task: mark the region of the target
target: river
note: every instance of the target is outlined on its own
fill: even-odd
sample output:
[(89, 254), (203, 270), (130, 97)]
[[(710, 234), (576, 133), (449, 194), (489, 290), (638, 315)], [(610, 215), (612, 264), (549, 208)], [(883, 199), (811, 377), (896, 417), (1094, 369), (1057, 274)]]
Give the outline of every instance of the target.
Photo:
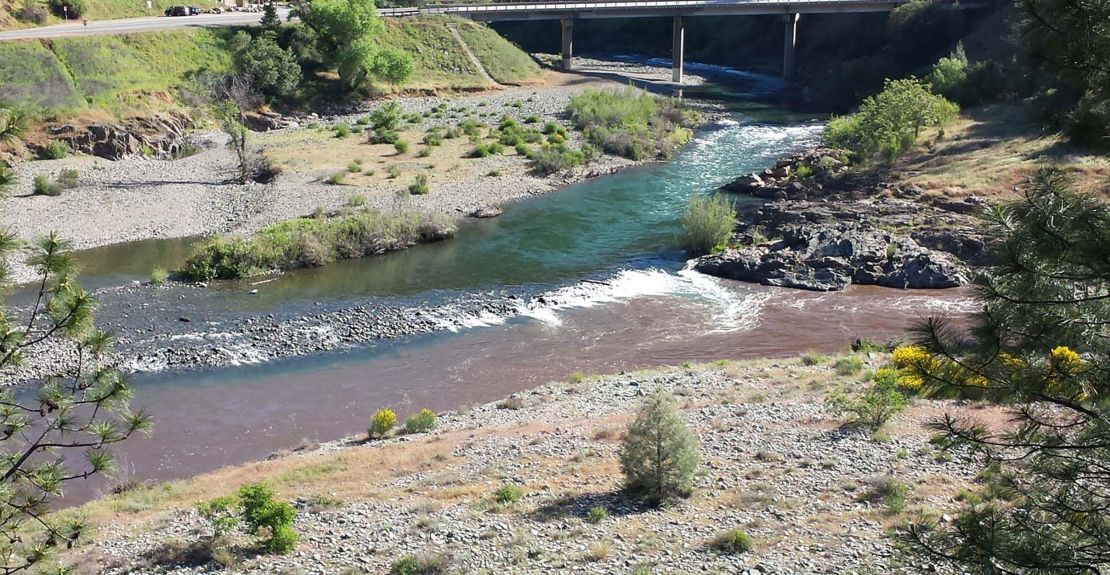
[[(676, 248), (682, 211), (690, 194), (701, 194), (817, 141), (822, 126), (814, 121), (770, 122), (738, 111), (733, 118), (705, 129), (673, 161), (642, 166), (508, 206), (500, 218), (465, 224), (455, 239), (378, 257), (285, 274), (255, 288), (238, 281), (186, 292), (150, 290), (149, 313), (198, 313), (209, 322), (230, 314), (291, 314), (370, 301), (398, 301), (427, 305), (469, 293), (554, 291), (564, 293), (557, 304), (506, 317), (489, 317), (452, 330), (328, 353), (215, 369), (135, 374), (135, 405), (147, 409), (157, 419), (154, 435), (127, 442), (120, 450), (124, 468), (138, 479), (172, 479), (265, 456), (306, 439), (325, 442), (361, 432), (374, 409), (391, 406), (402, 415), (427, 407), (444, 410), (492, 400), (577, 372), (600, 373), (721, 358), (791, 356), (806, 350), (841, 351), (856, 337), (889, 338), (903, 334), (909, 324), (931, 314), (968, 311), (970, 303), (966, 291), (910, 292), (864, 286), (829, 295), (758, 286), (706, 277), (685, 268), (684, 254)], [(99, 286), (116, 285), (145, 276), (154, 265), (173, 267), (187, 255), (190, 240), (169, 240), (103, 248), (81, 255), (87, 284)], [(71, 491), (71, 498), (82, 499), (102, 489), (102, 483), (89, 482)], [(108, 307), (108, 319), (121, 310)]]

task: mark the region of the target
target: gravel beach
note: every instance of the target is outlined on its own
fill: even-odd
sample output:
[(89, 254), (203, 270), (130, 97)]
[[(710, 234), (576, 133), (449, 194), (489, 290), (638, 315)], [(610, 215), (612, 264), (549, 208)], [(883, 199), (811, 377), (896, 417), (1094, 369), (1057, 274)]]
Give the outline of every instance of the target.
[[(437, 431), (366, 443), (358, 438), (239, 467), (160, 487), (143, 488), (93, 505), (112, 510), (96, 546), (84, 555), (106, 573), (283, 573), (328, 574), (386, 573), (392, 563), (407, 554), (444, 557), (454, 573), (633, 573), (734, 573), (738, 574), (901, 573), (938, 569), (899, 555), (886, 531), (905, 517), (873, 495), (882, 478), (893, 478), (908, 487), (906, 510), (951, 508), (954, 494), (972, 480), (974, 466), (966, 455), (931, 446), (925, 423), (948, 411), (970, 409), (948, 401), (918, 401), (886, 426), (887, 438), (841, 427), (842, 421), (823, 408), (824, 389), (862, 386), (858, 376), (838, 376), (830, 363), (808, 366), (793, 358), (676, 368), (552, 384), (497, 402), (441, 415)], [(677, 394), (685, 419), (699, 438), (702, 464), (693, 497), (662, 509), (645, 506), (623, 493), (617, 460), (621, 435), (643, 397), (660, 386)], [(281, 496), (296, 501), (301, 542), (290, 556), (257, 556), (243, 547), (232, 547), (235, 566), (166, 564), (167, 549), (198, 541), (210, 531), (189, 502), (223, 494), (241, 482), (275, 480)], [(712, 538), (733, 527), (742, 529), (755, 541), (751, 552), (732, 554), (712, 549)], [(493, 492), (501, 485), (516, 485), (524, 496), (511, 506), (492, 503)], [(864, 355), (869, 368), (883, 364), (885, 355)], [(605, 508), (605, 516), (592, 522), (587, 515), (595, 507)], [(990, 416), (994, 409), (975, 406), (977, 415)]]

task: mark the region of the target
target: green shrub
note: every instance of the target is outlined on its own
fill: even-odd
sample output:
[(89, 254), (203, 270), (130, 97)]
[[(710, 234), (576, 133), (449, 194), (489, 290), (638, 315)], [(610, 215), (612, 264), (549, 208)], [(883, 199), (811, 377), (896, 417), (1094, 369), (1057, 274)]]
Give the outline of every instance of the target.
[(392, 564), (389, 571), (389, 575), (445, 575), (449, 569), (449, 563), (445, 557), (438, 555), (419, 556), (413, 555), (407, 555), (396, 561)]
[(51, 12), (56, 16), (62, 18), (67, 17), (70, 19), (80, 19), (87, 13), (87, 9), (85, 0), (47, 0), (47, 4)]
[(636, 418), (629, 427), (623, 439), (620, 457), (620, 464), (628, 490), (652, 502), (662, 502), (691, 495), (693, 488), (693, 480), (698, 464), (698, 451), (697, 440), (680, 416), (672, 396), (665, 391), (659, 390), (645, 400)]
[(429, 193), (428, 179), (426, 175), (420, 174), (416, 176), (415, 182), (408, 187), (409, 193), (415, 195), (423, 195)]
[(373, 144), (387, 144), (394, 145), (401, 141), (400, 136), (398, 132), (382, 128), (377, 128), (369, 136), (368, 141)]
[(599, 523), (608, 517), (608, 512), (606, 508), (602, 506), (595, 506), (588, 511), (586, 519), (589, 523), (595, 524)]
[(813, 170), (810, 166), (802, 164), (798, 166), (795, 172), (795, 178), (799, 180), (804, 180), (808, 179), (813, 176)]
[(33, 180), (33, 195), (58, 196), (64, 191), (77, 188), (79, 175), (77, 171), (72, 169), (62, 169), (52, 182), (45, 175), (41, 174), (36, 175)]
[(417, 157), (420, 158), (425, 158), (431, 156), (431, 148), (426, 146), (418, 150)]
[(424, 135), (422, 142), (427, 146), (432, 147), (439, 146), (443, 143), (444, 137), (444, 133), (438, 129)]
[(342, 172), (336, 172), (332, 174), (325, 180), (327, 184), (332, 185), (341, 185), (345, 182), (346, 173)]
[(858, 374), (863, 368), (863, 362), (861, 358), (853, 356), (842, 358), (836, 361), (833, 366), (837, 374), (841, 376), (848, 376)]
[(523, 123), (528, 124), (535, 124), (540, 122), (541, 120), (539, 116), (535, 115), (529, 115), (523, 122)]
[(347, 167), (348, 172), (353, 173), (358, 173), (362, 171), (362, 162), (359, 160), (353, 160)]
[(70, 146), (65, 140), (52, 140), (43, 150), (43, 157), (46, 159), (54, 159), (52, 160), (62, 159), (68, 156), (72, 151)]
[(679, 101), (672, 99), (662, 99), (642, 90), (630, 87), (616, 90), (601, 90), (587, 89), (571, 98), (567, 110), (576, 128), (582, 131), (588, 141), (608, 153), (636, 160), (670, 157), (677, 148), (688, 142), (692, 134), (690, 128), (697, 122), (697, 114), (687, 111)]
[(397, 422), (396, 414), (391, 410), (387, 408), (383, 408), (376, 411), (372, 417), (368, 431), (369, 438), (379, 438), (383, 437), (391, 431), (395, 426)]
[(274, 493), (265, 483), (243, 485), (238, 492), (242, 508), (242, 520), (251, 533), (257, 533), (263, 528), (268, 529), (268, 537), (262, 541), (262, 548), (270, 553), (284, 554), (293, 550), (300, 537), (292, 527), (297, 512), (290, 503), (274, 501)]
[(407, 433), (423, 433), (431, 431), (436, 427), (437, 419), (435, 412), (425, 408), (418, 413), (408, 418), (405, 424), (405, 429)]
[(240, 525), (241, 512), (234, 497), (222, 497), (199, 503), (196, 508), (198, 512), (212, 527), (214, 537), (219, 538), (230, 534)]
[(500, 504), (505, 505), (514, 504), (522, 498), (523, 494), (522, 489), (514, 485), (507, 484), (500, 487), (495, 491), (493, 496), (495, 501)]
[(806, 352), (802, 357), (802, 364), (808, 366), (813, 366), (823, 364), (828, 360), (828, 357), (814, 352)]
[(910, 492), (909, 486), (892, 476), (884, 476), (870, 481), (870, 489), (862, 496), (861, 500), (881, 505), (891, 514), (901, 513), (905, 508)]
[(727, 244), (735, 226), (735, 209), (727, 197), (720, 195), (707, 196), (701, 195), (692, 195), (683, 216), (683, 234), (681, 243), (684, 249), (694, 254), (706, 253)]
[(389, 252), (422, 242), (435, 241), (450, 237), (456, 229), (453, 220), (443, 215), (423, 213), (415, 210), (381, 211), (368, 209), (354, 212), (347, 211), (333, 217), (299, 218), (268, 226), (250, 239), (238, 238), (216, 238), (199, 247), (189, 259), (181, 271), (183, 276), (194, 281), (243, 278), (267, 271), (319, 266), (335, 260), (352, 259)]
[(489, 177), (500, 177), (503, 173), (499, 170), (494, 169), (494, 170), (489, 171), (486, 175)]
[(945, 125), (958, 115), (959, 106), (929, 91), (929, 85), (913, 77), (907, 79), (887, 81), (882, 92), (864, 100), (856, 114), (832, 120), (825, 129), (824, 139), (828, 145), (850, 149), (867, 161), (879, 156), (889, 163), (913, 146), (924, 127)]
[(402, 171), (399, 166), (390, 166), (387, 172), (390, 179), (396, 179), (401, 175)]
[(47, 23), (48, 17), (47, 11), (42, 6), (38, 5), (37, 0), (23, 0), (23, 4), (15, 14), (16, 18), (22, 22), (41, 26)]
[(407, 153), (409, 149), (409, 143), (403, 140), (397, 140), (394, 144), (394, 149), (398, 155), (402, 155)]
[(395, 132), (401, 127), (405, 116), (401, 105), (395, 101), (390, 101), (372, 111), (368, 118), (370, 126), (376, 131), (383, 131)]
[(168, 279), (169, 275), (168, 271), (163, 268), (155, 268), (151, 273), (151, 278), (150, 282), (154, 285), (161, 285), (165, 283)]
[(479, 144), (468, 153), (466, 157), (473, 158), (484, 158), (493, 155), (503, 153), (505, 147), (499, 142), (490, 142), (492, 143)]
[(562, 172), (583, 164), (586, 159), (583, 152), (570, 149), (564, 143), (555, 145), (545, 145), (535, 150), (525, 149), (525, 154), (530, 160), (530, 167), (536, 174), (547, 175)]
[(825, 403), (827, 409), (836, 414), (849, 416), (852, 423), (874, 430), (879, 428), (906, 407), (906, 397), (890, 383), (885, 381), (876, 381), (867, 390), (855, 397), (851, 397), (841, 392), (835, 392), (827, 397)]
[(476, 121), (471, 119), (467, 119), (459, 123), (458, 127), (462, 132), (464, 134), (471, 137), (479, 136), (481, 132), (481, 124)]
[(713, 548), (723, 553), (738, 554), (749, 552), (753, 546), (752, 538), (743, 531), (739, 529), (731, 529), (717, 536), (712, 543)]
[(350, 126), (346, 123), (338, 123), (334, 129), (334, 133), (336, 138), (345, 138), (349, 136), (351, 132)]

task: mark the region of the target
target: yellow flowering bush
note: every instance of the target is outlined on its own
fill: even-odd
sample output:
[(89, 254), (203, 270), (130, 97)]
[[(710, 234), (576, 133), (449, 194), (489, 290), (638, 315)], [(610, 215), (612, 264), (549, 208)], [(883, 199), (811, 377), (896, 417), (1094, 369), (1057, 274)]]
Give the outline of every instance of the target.
[(377, 438), (384, 437), (389, 431), (393, 429), (397, 422), (397, 417), (394, 411), (387, 408), (383, 408), (376, 411), (371, 419), (370, 426), (368, 431), (370, 438)]
[(1082, 371), (1085, 363), (1078, 353), (1066, 346), (1057, 346), (1051, 350), (1051, 358), (1054, 365), (1061, 372), (1073, 374)]

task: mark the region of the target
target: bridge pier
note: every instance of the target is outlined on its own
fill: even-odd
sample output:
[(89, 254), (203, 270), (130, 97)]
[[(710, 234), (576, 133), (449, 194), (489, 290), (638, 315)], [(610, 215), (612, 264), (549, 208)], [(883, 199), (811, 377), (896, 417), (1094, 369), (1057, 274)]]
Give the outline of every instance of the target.
[(561, 24), (561, 44), (562, 70), (573, 70), (573, 30), (574, 22), (573, 17), (564, 16), (560, 18)]
[(673, 21), (672, 44), (672, 81), (677, 84), (682, 84), (684, 80), (684, 40), (685, 30), (682, 16), (674, 16)]
[(794, 74), (797, 25), (800, 15), (797, 13), (788, 13), (783, 16), (785, 27), (785, 37), (783, 67), (783, 77), (788, 80), (792, 79)]

